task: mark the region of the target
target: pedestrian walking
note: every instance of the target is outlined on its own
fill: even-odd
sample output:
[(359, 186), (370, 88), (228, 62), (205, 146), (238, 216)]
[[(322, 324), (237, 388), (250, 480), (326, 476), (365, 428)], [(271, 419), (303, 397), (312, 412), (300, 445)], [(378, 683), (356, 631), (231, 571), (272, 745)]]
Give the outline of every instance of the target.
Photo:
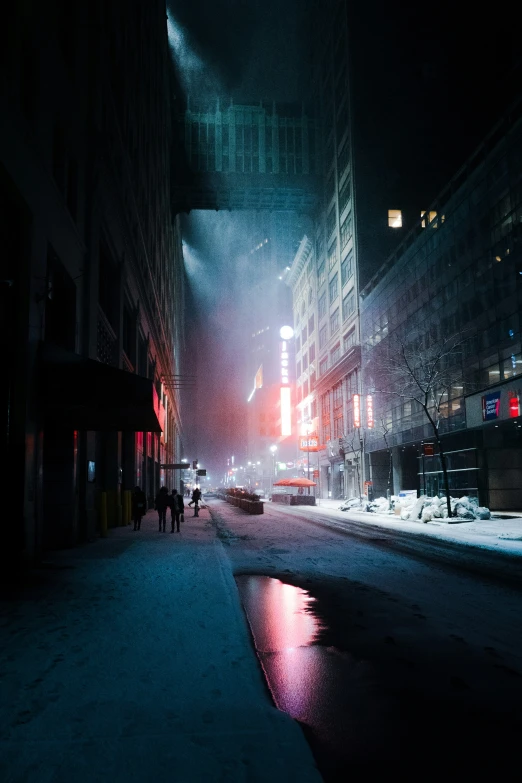
[(160, 489), (157, 495), (156, 495), (154, 507), (156, 511), (157, 510), (159, 518), (159, 532), (165, 532), (166, 520), (166, 516), (167, 510), (169, 503), (169, 494), (167, 488), (163, 486)]
[(180, 518), (178, 500), (178, 494), (176, 489), (174, 488), (169, 496), (169, 505), (171, 512), (171, 533), (174, 533), (175, 526), (178, 533), (180, 532)]
[[(184, 514), (185, 508), (183, 496), (181, 492), (177, 494), (178, 507), (179, 515), (179, 519), (183, 524), (184, 520)], [(179, 531), (179, 526), (178, 528), (178, 533)]]
[(141, 522), (142, 517), (146, 514), (146, 496), (139, 486), (136, 486), (133, 491), (131, 497), (131, 507), (134, 524), (134, 531), (140, 530)]
[(190, 507), (194, 503), (194, 516), (197, 517), (199, 516), (199, 502), (201, 498), (201, 491), (197, 486), (192, 493), (191, 501), (189, 504)]

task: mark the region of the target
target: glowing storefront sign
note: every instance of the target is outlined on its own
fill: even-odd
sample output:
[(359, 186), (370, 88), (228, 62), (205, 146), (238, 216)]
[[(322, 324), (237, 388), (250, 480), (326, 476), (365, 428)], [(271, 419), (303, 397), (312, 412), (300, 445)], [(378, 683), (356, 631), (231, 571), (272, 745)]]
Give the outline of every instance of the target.
[(374, 425), (373, 398), (372, 395), (367, 395), (366, 401), (367, 419), (367, 427), (373, 429)]
[(353, 394), (353, 404), (354, 424), (354, 428), (360, 428), (361, 424), (360, 411), (360, 394)]

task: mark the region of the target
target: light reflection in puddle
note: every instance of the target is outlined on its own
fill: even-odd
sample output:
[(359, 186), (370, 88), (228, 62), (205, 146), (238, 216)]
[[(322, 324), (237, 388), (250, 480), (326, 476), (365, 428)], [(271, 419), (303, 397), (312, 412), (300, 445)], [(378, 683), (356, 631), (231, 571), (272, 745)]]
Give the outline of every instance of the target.
[(243, 605), (250, 625), (258, 656), (275, 703), (278, 708), (311, 729), (310, 741), (325, 780), (330, 779), (327, 770), (342, 767), (359, 752), (370, 753), (374, 740), (374, 716), (376, 708), (382, 715), (384, 705), (375, 693), (368, 699), (374, 688), (374, 678), (372, 669), (358, 662), (349, 654), (325, 647), (317, 643), (318, 635), (323, 627), (313, 611), (314, 600), (306, 591), (270, 577), (258, 576), (241, 576), (236, 578)]

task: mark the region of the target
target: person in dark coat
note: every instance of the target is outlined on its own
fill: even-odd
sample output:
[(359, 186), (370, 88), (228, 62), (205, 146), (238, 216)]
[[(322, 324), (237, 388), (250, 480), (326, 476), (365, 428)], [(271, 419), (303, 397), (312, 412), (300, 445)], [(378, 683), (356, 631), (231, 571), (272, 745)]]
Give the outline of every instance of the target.
[(176, 489), (173, 489), (171, 494), (169, 496), (169, 505), (171, 512), (171, 533), (173, 533), (176, 525), (177, 532), (180, 533), (180, 518), (179, 509), (178, 494)]
[[(178, 505), (179, 519), (182, 522), (184, 522), (184, 516), (185, 506), (183, 496), (180, 491), (177, 496)], [(178, 527), (178, 533), (179, 531), (179, 525)]]
[(166, 487), (161, 487), (156, 497), (154, 506), (158, 513), (159, 519), (159, 532), (165, 532), (166, 521), (166, 517), (167, 509), (169, 505), (169, 496), (168, 491)]
[(201, 490), (197, 487), (193, 490), (192, 494), (190, 505), (194, 504), (194, 515), (195, 517), (199, 516), (199, 502), (201, 498)]
[(139, 486), (136, 486), (133, 491), (131, 497), (131, 507), (134, 524), (134, 531), (140, 530), (141, 522), (142, 517), (146, 514), (146, 496)]

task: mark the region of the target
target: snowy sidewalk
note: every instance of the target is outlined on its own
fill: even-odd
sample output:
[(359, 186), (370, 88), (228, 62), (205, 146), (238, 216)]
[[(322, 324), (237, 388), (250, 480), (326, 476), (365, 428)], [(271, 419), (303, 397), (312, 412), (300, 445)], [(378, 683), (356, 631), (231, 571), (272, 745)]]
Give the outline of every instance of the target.
[[(317, 514), (323, 514), (339, 520), (352, 520), (366, 523), (371, 526), (397, 530), (457, 543), (467, 546), (487, 549), (512, 555), (522, 555), (522, 517), (513, 517), (502, 519), (477, 520), (455, 524), (436, 520), (426, 523), (415, 521), (402, 520), (397, 516), (357, 511), (340, 511), (341, 500), (318, 499), (318, 505), (314, 507), (305, 507), (307, 511)], [(278, 504), (273, 506), (279, 508)]]
[(110, 530), (108, 538), (79, 548), (50, 554), (47, 566), (34, 572), (31, 583), (1, 600), (0, 779), (5, 783), (69, 783), (166, 781), (180, 783), (321, 781), (299, 726), (272, 705), (251, 641), (228, 561), (205, 509), (196, 520), (189, 509), (180, 534), (158, 533), (157, 514), (149, 511), (137, 533), (129, 526)]

